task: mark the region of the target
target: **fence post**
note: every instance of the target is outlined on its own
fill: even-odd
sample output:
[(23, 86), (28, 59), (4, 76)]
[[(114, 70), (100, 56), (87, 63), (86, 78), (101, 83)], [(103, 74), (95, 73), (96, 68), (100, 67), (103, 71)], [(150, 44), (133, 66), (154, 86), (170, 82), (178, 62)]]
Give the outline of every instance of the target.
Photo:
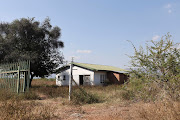
[(24, 77), (23, 84), (23, 93), (25, 91), (26, 79), (27, 81), (26, 76), (26, 72), (23, 72)]
[(69, 81), (69, 101), (71, 101), (71, 97), (72, 85), (72, 71), (73, 67), (72, 69), (73, 66), (71, 61), (70, 68)]
[(29, 91), (30, 79), (30, 61), (27, 61), (28, 65), (27, 78), (27, 91)]
[(18, 66), (18, 73), (17, 86), (17, 93), (19, 93), (19, 89), (20, 79), (20, 66)]

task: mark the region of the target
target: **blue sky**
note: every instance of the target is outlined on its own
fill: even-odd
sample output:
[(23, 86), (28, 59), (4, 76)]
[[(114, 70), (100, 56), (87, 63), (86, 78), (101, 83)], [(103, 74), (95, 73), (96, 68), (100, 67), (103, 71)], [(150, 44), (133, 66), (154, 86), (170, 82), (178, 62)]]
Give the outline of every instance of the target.
[(109, 65), (116, 66), (122, 68), (127, 68), (130, 60), (127, 55), (133, 55), (134, 51), (131, 45), (127, 40), (132, 41), (137, 48), (141, 45), (144, 46), (146, 42), (153, 39), (156, 40), (160, 39), (162, 35), (164, 35), (168, 32), (173, 35), (174, 42), (180, 42), (180, 0), (1, 0), (0, 13), (0, 21), (5, 21), (10, 22), (16, 19), (31, 17), (35, 17), (35, 20), (42, 21), (47, 17), (49, 17), (53, 26), (59, 26), (62, 30), (62, 35), (60, 39), (64, 42), (65, 46), (61, 51), (62, 51), (66, 59), (66, 60), (70, 60), (73, 55), (75, 58), (75, 62)]

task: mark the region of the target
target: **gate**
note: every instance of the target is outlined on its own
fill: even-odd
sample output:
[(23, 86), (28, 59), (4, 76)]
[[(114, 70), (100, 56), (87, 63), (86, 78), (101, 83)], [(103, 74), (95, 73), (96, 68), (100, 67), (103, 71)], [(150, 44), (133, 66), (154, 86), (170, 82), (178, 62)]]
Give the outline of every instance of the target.
[(20, 92), (26, 92), (24, 91), (29, 90), (30, 76), (30, 61), (21, 61), (21, 62), (5, 64), (0, 64), (0, 89), (7, 89), (12, 91), (15, 92), (19, 93)]

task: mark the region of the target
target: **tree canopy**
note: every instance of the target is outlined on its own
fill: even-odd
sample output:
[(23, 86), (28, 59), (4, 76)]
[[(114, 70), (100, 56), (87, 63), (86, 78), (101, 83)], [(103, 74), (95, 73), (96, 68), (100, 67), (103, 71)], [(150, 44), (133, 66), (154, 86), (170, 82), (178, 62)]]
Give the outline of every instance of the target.
[(12, 62), (17, 61), (30, 60), (31, 62), (31, 79), (35, 76), (39, 77), (43, 77), (50, 74), (54, 72), (58, 65), (62, 63), (63, 59), (63, 55), (62, 54), (59, 50), (59, 48), (63, 48), (64, 46), (63, 42), (59, 39), (61, 35), (61, 29), (57, 26), (53, 27), (50, 23), (50, 19), (48, 18), (47, 18), (42, 22), (37, 21), (33, 18), (20, 18), (22, 19), (17, 19), (10, 23), (6, 23), (4, 22), (0, 23), (0, 61), (1, 63), (6, 62)]
[(133, 65), (131, 66), (137, 69), (131, 71), (134, 73), (135, 73), (136, 76), (143, 77), (149, 80), (155, 80), (159, 79), (162, 81), (167, 81), (170, 79), (175, 78), (173, 77), (179, 78), (180, 70), (180, 49), (176, 46), (180, 45), (178, 43), (174, 44), (172, 38), (170, 34), (168, 32), (168, 34), (162, 37), (160, 41), (154, 41), (152, 40), (150, 45), (147, 44), (146, 49), (144, 49), (141, 46), (139, 50), (136, 49), (134, 45), (135, 54), (134, 56), (130, 56), (132, 59), (131, 64)]

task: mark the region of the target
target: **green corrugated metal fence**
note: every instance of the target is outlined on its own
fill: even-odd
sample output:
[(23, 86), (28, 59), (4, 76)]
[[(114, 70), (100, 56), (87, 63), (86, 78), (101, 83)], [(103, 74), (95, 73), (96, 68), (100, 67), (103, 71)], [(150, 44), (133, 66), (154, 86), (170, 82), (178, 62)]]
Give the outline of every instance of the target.
[(15, 63), (0, 64), (0, 88), (3, 89), (8, 89), (14, 92), (18, 92), (16, 93), (22, 92), (26, 92), (24, 91), (29, 90), (30, 74), (30, 61), (24, 61)]

